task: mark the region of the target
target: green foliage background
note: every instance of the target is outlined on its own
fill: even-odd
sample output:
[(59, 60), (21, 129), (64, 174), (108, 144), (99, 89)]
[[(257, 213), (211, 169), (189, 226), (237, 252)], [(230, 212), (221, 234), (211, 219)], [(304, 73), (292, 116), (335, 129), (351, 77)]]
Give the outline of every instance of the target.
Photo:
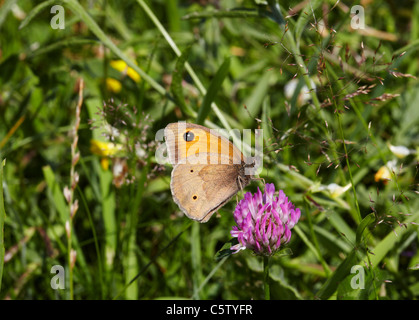
[[(419, 45), (419, 3), (410, 1), (278, 1), (143, 1), (3, 1), (0, 8), (0, 160), (4, 160), (0, 205), (0, 299), (263, 299), (262, 258), (245, 251), (216, 260), (216, 253), (229, 241), (233, 220), (234, 198), (205, 225), (187, 220), (172, 200), (169, 184), (171, 167), (156, 164), (156, 133), (169, 123), (181, 120), (204, 123), (207, 127), (264, 129), (264, 170), (259, 177), (283, 190), (303, 214), (288, 246), (293, 254), (271, 258), (271, 299), (416, 299), (419, 295), (418, 223), (419, 217), (417, 152), (419, 113), (418, 53)], [(112, 138), (124, 148), (109, 158), (92, 152), (91, 139), (106, 141)], [(351, 5), (362, 4), (365, 14), (365, 30), (351, 29)], [(51, 266), (62, 265), (65, 269), (65, 290), (51, 289)], [(80, 80), (84, 81), (77, 148), (72, 150)], [(65, 9), (65, 29), (53, 29), (51, 7), (58, 4)], [(137, 82), (110, 66), (114, 60), (124, 60), (142, 79)], [(352, 289), (355, 264), (365, 268), (365, 289)], [(130, 183), (116, 185), (113, 168), (124, 162)], [(378, 170), (392, 160), (396, 163), (388, 180), (374, 180)], [(79, 203), (73, 219), (64, 191), (65, 185), (73, 191), (70, 203)], [(404, 146), (411, 150), (407, 156), (398, 159), (389, 146)], [(290, 96), (286, 96), (285, 87), (294, 78), (298, 86)], [(106, 85), (108, 77), (121, 82), (119, 92)], [(331, 184), (349, 187), (339, 196), (332, 192)], [(102, 135), (109, 123), (120, 133)], [(255, 191), (263, 182), (255, 180), (245, 191)], [(74, 171), (80, 178), (74, 184)]]

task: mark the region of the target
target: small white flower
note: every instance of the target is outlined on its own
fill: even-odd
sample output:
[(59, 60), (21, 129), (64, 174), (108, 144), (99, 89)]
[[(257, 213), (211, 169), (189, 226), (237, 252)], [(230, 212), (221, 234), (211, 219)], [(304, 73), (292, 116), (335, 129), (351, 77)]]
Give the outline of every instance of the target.
[(411, 150), (404, 146), (394, 146), (390, 144), (389, 147), (390, 150), (393, 154), (399, 158), (403, 158), (411, 154), (417, 153), (416, 152), (415, 150)]
[(351, 183), (350, 183), (343, 187), (335, 183), (331, 183), (333, 184), (325, 185), (321, 185), (319, 188), (320, 191), (327, 190), (330, 194), (332, 198), (336, 198), (350, 189), (351, 185)]
[[(296, 78), (291, 80), (284, 86), (284, 93), (287, 100), (291, 100), (298, 85), (299, 79)], [(297, 99), (298, 105), (302, 105), (310, 101), (311, 97), (308, 87), (304, 84), (301, 89)], [(316, 89), (315, 83), (311, 78), (310, 80), (312, 89)]]
[(136, 156), (141, 159), (145, 158), (147, 154), (145, 150), (144, 149), (140, 144), (136, 144), (135, 149)]

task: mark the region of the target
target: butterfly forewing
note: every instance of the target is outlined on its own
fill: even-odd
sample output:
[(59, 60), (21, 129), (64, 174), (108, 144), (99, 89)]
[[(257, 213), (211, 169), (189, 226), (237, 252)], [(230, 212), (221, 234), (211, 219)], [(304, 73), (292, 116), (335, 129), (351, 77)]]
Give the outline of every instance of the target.
[(213, 154), (212, 163), (220, 163), (221, 159), (221, 155), (227, 155), (227, 163), (239, 164), (244, 161), (244, 157), (238, 148), (230, 141), (215, 130), (211, 130), (205, 127), (199, 125), (188, 123), (181, 122), (177, 123), (170, 123), (165, 129), (165, 136), (169, 159), (171, 164), (184, 163), (189, 156), (204, 154)]

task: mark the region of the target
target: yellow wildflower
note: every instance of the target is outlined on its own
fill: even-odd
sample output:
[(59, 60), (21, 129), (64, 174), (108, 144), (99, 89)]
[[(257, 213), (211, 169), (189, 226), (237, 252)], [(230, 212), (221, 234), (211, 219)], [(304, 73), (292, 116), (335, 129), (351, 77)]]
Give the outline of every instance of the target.
[(124, 149), (123, 145), (109, 142), (105, 142), (97, 140), (92, 139), (90, 142), (91, 142), (90, 151), (95, 154), (98, 155), (106, 157), (113, 156), (119, 154)]
[(111, 67), (129, 76), (133, 81), (138, 82), (139, 82), (141, 78), (139, 74), (132, 68), (127, 65), (125, 61), (121, 60), (114, 60), (110, 62)]
[(395, 171), (396, 167), (396, 160), (392, 160), (394, 161), (388, 161), (386, 165), (381, 167), (377, 172), (374, 177), (375, 181), (377, 182), (381, 180), (385, 183), (386, 183), (391, 180), (392, 176), (392, 172), (389, 170)]
[(122, 88), (122, 84), (117, 80), (112, 78), (106, 78), (106, 86), (108, 90), (114, 92), (114, 93), (118, 93), (120, 92)]
[(109, 168), (109, 159), (104, 157), (102, 157), (100, 162), (101, 166), (103, 169), (103, 170), (107, 171)]

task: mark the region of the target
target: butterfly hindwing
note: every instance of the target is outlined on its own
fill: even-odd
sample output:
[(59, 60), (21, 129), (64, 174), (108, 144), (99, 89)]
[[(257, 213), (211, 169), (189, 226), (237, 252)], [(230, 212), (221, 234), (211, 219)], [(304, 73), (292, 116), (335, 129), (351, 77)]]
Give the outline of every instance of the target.
[(172, 172), (171, 183), (171, 189), (174, 200), (189, 218), (202, 222), (206, 222), (216, 210), (222, 206), (235, 194), (240, 190), (238, 182), (238, 177), (240, 173), (240, 165), (228, 164), (177, 164)]

